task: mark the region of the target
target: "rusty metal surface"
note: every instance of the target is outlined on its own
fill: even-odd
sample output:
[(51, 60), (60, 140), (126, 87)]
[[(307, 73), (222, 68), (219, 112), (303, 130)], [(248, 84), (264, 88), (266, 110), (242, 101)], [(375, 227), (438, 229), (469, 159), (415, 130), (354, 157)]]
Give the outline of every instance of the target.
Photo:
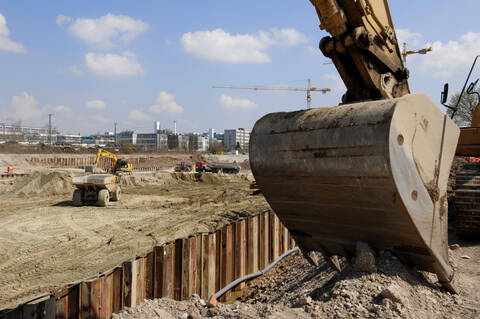
[(78, 318), (79, 310), (79, 285), (75, 285), (68, 288), (56, 294), (55, 293), (56, 301), (56, 318), (61, 319), (69, 319)]
[[(246, 219), (241, 221), (235, 222), (234, 227), (234, 262), (234, 274), (235, 278), (240, 278), (247, 274), (246, 272), (247, 266), (247, 238)], [(246, 284), (242, 283), (237, 286), (235, 290), (241, 290)]]
[[(220, 275), (220, 286), (224, 287), (234, 280), (234, 260), (233, 247), (234, 243), (233, 230), (233, 225), (227, 225), (221, 229), (220, 252)], [(221, 301), (225, 301), (231, 296), (230, 292), (229, 292), (223, 296)]]
[[(446, 188), (459, 130), (451, 120), (442, 113), (434, 103), (423, 94), (412, 94), (396, 99), (352, 104), (285, 113), (273, 113), (265, 116), (256, 123), (251, 135), (250, 150), (250, 162), (255, 178), (271, 207), (291, 233), (298, 245), (306, 251), (315, 250), (331, 255), (353, 256), (357, 241), (364, 241), (375, 247), (392, 249), (407, 262), (436, 273), (446, 285), (453, 279), (453, 271), (448, 261)], [(277, 222), (273, 216), (270, 227), (272, 240), (271, 258), (279, 256), (280, 244)]]

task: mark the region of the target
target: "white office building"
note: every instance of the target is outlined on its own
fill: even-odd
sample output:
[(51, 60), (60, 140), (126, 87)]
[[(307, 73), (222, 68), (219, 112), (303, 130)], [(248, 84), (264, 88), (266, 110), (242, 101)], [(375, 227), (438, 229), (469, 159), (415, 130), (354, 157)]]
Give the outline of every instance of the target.
[(250, 133), (243, 128), (239, 128), (237, 129), (230, 129), (224, 131), (224, 146), (227, 151), (232, 151), (237, 149), (241, 149), (247, 151), (249, 147), (249, 143)]

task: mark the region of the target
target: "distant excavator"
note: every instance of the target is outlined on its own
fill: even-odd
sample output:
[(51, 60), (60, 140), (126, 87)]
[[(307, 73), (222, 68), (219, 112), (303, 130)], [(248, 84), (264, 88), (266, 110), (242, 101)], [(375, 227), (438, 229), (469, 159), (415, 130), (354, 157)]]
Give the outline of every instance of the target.
[(327, 31), (332, 36), (321, 39), (319, 47), (323, 54), (332, 60), (347, 88), (339, 106), (267, 114), (256, 122), (250, 139), (250, 164), (256, 180), (270, 205), (292, 235), (306, 257), (310, 251), (320, 251), (333, 266), (340, 270), (337, 256), (355, 257), (358, 242), (364, 242), (376, 249), (389, 249), (405, 263), (437, 274), (440, 283), (450, 291), (455, 292), (454, 271), (448, 260), (447, 205), (447, 184), (460, 130), (451, 119), (424, 94), (410, 94), (408, 82), (409, 72), (404, 66), (387, 0), (311, 0), (320, 20), (320, 29)]
[[(131, 173), (133, 169), (133, 165), (124, 160), (120, 159), (113, 153), (107, 151), (101, 148), (98, 148), (94, 166), (89, 166), (85, 167), (85, 171), (94, 174), (78, 177), (74, 177), (72, 183), (78, 188), (73, 191), (72, 205), (79, 206), (88, 202), (93, 202), (100, 206), (108, 206), (109, 201), (119, 201), (121, 198), (120, 175), (127, 173)], [(108, 169), (108, 174), (101, 173), (97, 174), (102, 157), (111, 159), (110, 166)]]

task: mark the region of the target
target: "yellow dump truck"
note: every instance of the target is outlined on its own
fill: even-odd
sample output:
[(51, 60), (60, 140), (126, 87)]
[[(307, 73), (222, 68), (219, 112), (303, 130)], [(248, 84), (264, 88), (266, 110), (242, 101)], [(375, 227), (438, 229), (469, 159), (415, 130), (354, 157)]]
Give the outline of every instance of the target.
[(74, 190), (72, 202), (74, 206), (79, 206), (87, 202), (94, 202), (99, 206), (107, 206), (110, 200), (113, 201), (119, 201), (121, 198), (121, 188), (119, 184), (119, 177), (111, 174), (94, 174), (85, 176), (74, 177), (72, 182), (78, 188)]

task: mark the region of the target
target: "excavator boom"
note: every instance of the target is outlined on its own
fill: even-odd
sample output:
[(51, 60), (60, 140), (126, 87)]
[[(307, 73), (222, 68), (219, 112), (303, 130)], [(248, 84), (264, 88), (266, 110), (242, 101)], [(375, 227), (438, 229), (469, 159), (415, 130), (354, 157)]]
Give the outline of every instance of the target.
[(344, 103), (400, 97), (410, 92), (407, 80), (409, 73), (403, 64), (401, 53), (398, 44), (387, 0), (310, 0), (314, 6), (321, 22), (320, 29), (325, 30), (330, 33), (332, 37), (324, 37), (320, 43), (320, 49), (325, 56), (331, 58), (347, 88), (347, 91), (343, 99)]
[(250, 164), (255, 178), (271, 207), (288, 228), (305, 255), (312, 251), (321, 251), (326, 258), (337, 256), (354, 257), (358, 242), (364, 242), (378, 249), (390, 249), (405, 262), (436, 273), (440, 281), (447, 289), (454, 291), (453, 270), (448, 261), (447, 206), (446, 187), (459, 133), (458, 127), (424, 94), (409, 94), (408, 71), (403, 64), (387, 0), (311, 0), (320, 19), (320, 28), (332, 34), (320, 41), (320, 50), (328, 57), (332, 59), (347, 88), (340, 106), (268, 114), (256, 122), (250, 139)]

